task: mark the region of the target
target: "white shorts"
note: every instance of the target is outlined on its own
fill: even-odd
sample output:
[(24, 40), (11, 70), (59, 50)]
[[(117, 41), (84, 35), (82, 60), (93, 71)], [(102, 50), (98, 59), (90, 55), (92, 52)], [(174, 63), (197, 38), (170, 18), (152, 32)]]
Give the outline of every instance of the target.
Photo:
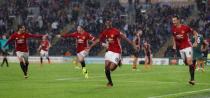
[(77, 56), (79, 56), (86, 57), (89, 53), (86, 51), (84, 50), (82, 51), (78, 53), (77, 52)]
[(43, 57), (48, 57), (48, 51), (42, 50), (40, 52), (40, 56)]
[(191, 57), (192, 59), (193, 55), (193, 52), (192, 47), (187, 47), (189, 48), (186, 48), (179, 50), (181, 57), (185, 62), (185, 59)]
[(25, 58), (23, 59), (27, 60), (29, 56), (29, 53), (27, 52), (16, 51), (16, 54), (18, 58)]
[(105, 56), (105, 60), (111, 61), (112, 62), (116, 64), (118, 64), (121, 58), (121, 55), (119, 53), (111, 52), (113, 51), (109, 51), (107, 52), (106, 52)]

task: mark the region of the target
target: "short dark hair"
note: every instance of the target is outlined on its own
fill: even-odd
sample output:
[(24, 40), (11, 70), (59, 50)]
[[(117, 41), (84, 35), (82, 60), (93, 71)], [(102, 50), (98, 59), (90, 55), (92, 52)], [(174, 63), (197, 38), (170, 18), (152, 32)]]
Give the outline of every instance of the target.
[(181, 18), (177, 15), (173, 15), (172, 18), (176, 18), (179, 19)]
[(17, 27), (18, 30), (24, 26), (23, 24), (19, 24)]

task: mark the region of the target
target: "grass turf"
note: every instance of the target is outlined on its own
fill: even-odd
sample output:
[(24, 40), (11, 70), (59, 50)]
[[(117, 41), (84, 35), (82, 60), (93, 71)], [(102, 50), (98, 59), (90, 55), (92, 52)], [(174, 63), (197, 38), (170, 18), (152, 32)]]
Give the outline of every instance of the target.
[(142, 66), (139, 67), (140, 71), (132, 71), (130, 66), (124, 65), (112, 73), (112, 78), (114, 83), (114, 87), (108, 89), (106, 86), (107, 81), (105, 77), (104, 70), (104, 65), (87, 65), (89, 73), (89, 79), (85, 79), (80, 70), (74, 68), (73, 64), (46, 64), (42, 67), (38, 64), (31, 64), (29, 67), (29, 75), (30, 75), (28, 79), (24, 79), (20, 68), (18, 64), (12, 64), (7, 68), (5, 65), (2, 69), (0, 66), (0, 98), (181, 98), (202, 98), (210, 97), (210, 79), (209, 77), (210, 73), (209, 66), (206, 66), (206, 72), (200, 72), (196, 71), (196, 85), (192, 86), (187, 83), (189, 78), (188, 67), (184, 66), (153, 66), (151, 70), (143, 70)]

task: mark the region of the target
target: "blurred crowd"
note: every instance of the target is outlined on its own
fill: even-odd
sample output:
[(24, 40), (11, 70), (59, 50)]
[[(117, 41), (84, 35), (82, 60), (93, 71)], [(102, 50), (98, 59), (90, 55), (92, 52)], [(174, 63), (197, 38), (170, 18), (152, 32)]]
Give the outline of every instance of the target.
[[(195, 8), (193, 5), (175, 8), (173, 8), (169, 5), (143, 3), (137, 2), (140, 0), (133, 0), (136, 2), (129, 2), (128, 6), (122, 6), (118, 0), (107, 0), (106, 4), (102, 4), (100, 0), (5, 0), (0, 3), (1, 4), (0, 11), (0, 34), (11, 35), (15, 30), (17, 23), (25, 24), (30, 32), (35, 34), (38, 33), (44, 34), (49, 33), (49, 38), (52, 42), (53, 46), (50, 50), (50, 55), (64, 55), (67, 51), (75, 55), (76, 47), (75, 43), (75, 39), (62, 39), (55, 41), (54, 36), (62, 31), (66, 26), (70, 25), (72, 28), (67, 32), (72, 32), (76, 30), (76, 26), (80, 25), (84, 26), (86, 30), (92, 34), (97, 37), (104, 28), (104, 20), (108, 19), (112, 19), (114, 27), (118, 28), (125, 33), (130, 40), (132, 40), (135, 32), (138, 30), (142, 30), (143, 32), (141, 42), (147, 41), (151, 44), (152, 52), (155, 53), (161, 48), (171, 35), (170, 28), (171, 30), (171, 24), (170, 17), (175, 13), (180, 16), (183, 20), (182, 21), (191, 26), (197, 30), (202, 33), (207, 37), (210, 36), (210, 25), (209, 27), (210, 19), (210, 11), (208, 7), (203, 10), (199, 10), (197, 17), (192, 17), (194, 13), (193, 12)], [(40, 40), (33, 40), (35, 39), (29, 41), (30, 45), (30, 55), (37, 55), (36, 47), (37, 49)], [(129, 56), (133, 50), (128, 43), (122, 41), (123, 55), (125, 56)], [(98, 45), (92, 49), (90, 55), (95, 56), (104, 48)], [(135, 21), (131, 23), (127, 22), (127, 18), (132, 9), (135, 14)], [(141, 50), (140, 56), (144, 55)]]

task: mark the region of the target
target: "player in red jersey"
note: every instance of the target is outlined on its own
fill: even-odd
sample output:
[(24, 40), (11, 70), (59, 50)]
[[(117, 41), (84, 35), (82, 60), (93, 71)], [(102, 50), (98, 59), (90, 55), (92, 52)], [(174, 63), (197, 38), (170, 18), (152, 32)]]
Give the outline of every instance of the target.
[(32, 38), (40, 38), (44, 36), (44, 35), (31, 34), (27, 32), (25, 26), (23, 25), (19, 25), (18, 27), (18, 31), (12, 34), (7, 42), (4, 46), (5, 47), (12, 41), (13, 41), (14, 39), (15, 43), (16, 54), (20, 62), (20, 65), (22, 70), (24, 74), (24, 78), (28, 78), (28, 67), (29, 63), (28, 59), (29, 53), (28, 47), (28, 43), (27, 39)]
[(111, 20), (107, 20), (105, 23), (106, 27), (105, 31), (104, 29), (103, 31), (100, 35), (98, 39), (96, 39), (93, 43), (87, 50), (88, 51), (99, 42), (109, 41), (108, 42), (108, 50), (105, 55), (105, 72), (107, 80), (108, 80), (107, 87), (112, 87), (113, 85), (113, 83), (111, 77), (111, 71), (114, 71), (117, 67), (117, 66), (119, 63), (121, 59), (121, 52), (122, 52), (120, 43), (120, 39), (124, 39), (129, 42), (129, 43), (133, 45), (132, 41), (128, 40), (124, 34), (117, 29), (113, 27), (112, 26), (112, 22)]
[(85, 59), (85, 58), (88, 54), (88, 50), (87, 52), (86, 49), (88, 46), (88, 41), (93, 41), (95, 40), (95, 36), (94, 38), (90, 33), (86, 32), (82, 26), (78, 26), (77, 29), (77, 31), (73, 33), (61, 35), (57, 35), (57, 37), (62, 37), (66, 38), (71, 37), (76, 39), (77, 46), (76, 44), (77, 50), (76, 48), (77, 52), (77, 57), (82, 67), (83, 74), (85, 74), (85, 78), (88, 78), (88, 72), (86, 68)]
[(133, 71), (136, 71), (137, 69), (137, 67), (138, 63), (137, 65), (139, 55), (140, 47), (140, 43), (142, 32), (142, 30), (138, 30), (138, 32), (137, 30), (133, 39), (133, 43), (136, 47), (138, 49), (132, 52), (135, 52), (133, 54), (134, 58), (132, 68)]
[(193, 34), (195, 38), (195, 42), (193, 43), (193, 47), (196, 47), (197, 45), (198, 33), (188, 26), (183, 24), (182, 25), (178, 16), (173, 16), (172, 19), (173, 25), (171, 31), (173, 34), (173, 49), (178, 49), (180, 53), (183, 60), (184, 60), (185, 64), (189, 66), (189, 70), (191, 78), (189, 82), (192, 85), (196, 84), (195, 83), (194, 77), (195, 65), (193, 62), (193, 56), (192, 45), (189, 38), (189, 34)]
[(47, 57), (45, 58), (47, 59), (49, 64), (50, 64), (50, 60), (48, 50), (49, 52), (49, 47), (50, 49), (51, 45), (49, 41), (45, 35), (42, 39), (42, 40), (38, 49), (39, 52), (40, 50), (40, 62), (42, 66), (43, 62), (43, 57)]
[(147, 42), (149, 41), (144, 41), (143, 48), (145, 56), (145, 61), (144, 68), (146, 69), (150, 68), (150, 65), (152, 65), (152, 56), (151, 45)]

